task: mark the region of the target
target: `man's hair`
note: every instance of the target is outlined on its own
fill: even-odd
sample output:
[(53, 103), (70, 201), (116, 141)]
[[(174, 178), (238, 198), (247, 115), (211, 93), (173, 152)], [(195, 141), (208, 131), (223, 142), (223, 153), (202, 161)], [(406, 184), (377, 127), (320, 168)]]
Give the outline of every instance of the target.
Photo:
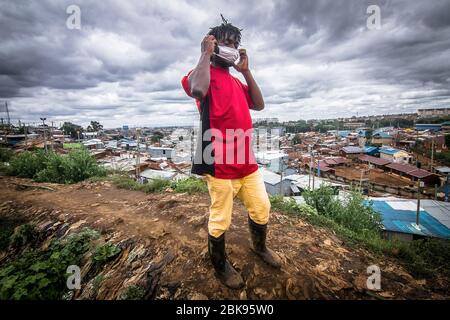
[(225, 19), (221, 13), (222, 23), (222, 24), (218, 26), (212, 27), (210, 28), (209, 35), (213, 35), (217, 40), (221, 40), (225, 39), (231, 35), (234, 35), (236, 41), (240, 43), (241, 39), (241, 33), (242, 29), (240, 29), (234, 26)]

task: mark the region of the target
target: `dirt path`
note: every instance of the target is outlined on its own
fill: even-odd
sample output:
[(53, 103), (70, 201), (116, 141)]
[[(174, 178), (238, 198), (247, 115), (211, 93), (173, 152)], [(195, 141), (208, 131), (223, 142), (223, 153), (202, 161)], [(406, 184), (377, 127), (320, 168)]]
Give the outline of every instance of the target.
[[(220, 284), (215, 278), (207, 254), (207, 223), (209, 200), (206, 194), (191, 195), (174, 193), (152, 194), (117, 189), (108, 182), (84, 183), (68, 186), (44, 184), (56, 191), (30, 187), (20, 188), (17, 184), (39, 185), (28, 180), (2, 177), (0, 181), (0, 215), (8, 211), (42, 223), (46, 221), (58, 221), (74, 229), (88, 226), (100, 231), (106, 240), (123, 243), (132, 243), (118, 259), (107, 266), (103, 272), (106, 279), (94, 297), (83, 291), (81, 298), (116, 299), (122, 288), (140, 282), (148, 270), (160, 267), (155, 298), (186, 299), (202, 298), (217, 299), (308, 299), (435, 298), (444, 297), (436, 286), (423, 279), (415, 279), (395, 262), (375, 257), (364, 250), (349, 247), (329, 231), (312, 226), (298, 218), (272, 212), (268, 244), (283, 257), (284, 264), (281, 270), (274, 270), (259, 260), (249, 249), (249, 234), (247, 230), (247, 214), (242, 204), (236, 201), (231, 230), (227, 234), (227, 250), (231, 261), (242, 274), (247, 285), (241, 290), (230, 290)], [(382, 291), (376, 293), (367, 290), (366, 285), (367, 276), (366, 271), (371, 264), (377, 264), (382, 270)], [(443, 283), (439, 287), (446, 288), (447, 284)]]

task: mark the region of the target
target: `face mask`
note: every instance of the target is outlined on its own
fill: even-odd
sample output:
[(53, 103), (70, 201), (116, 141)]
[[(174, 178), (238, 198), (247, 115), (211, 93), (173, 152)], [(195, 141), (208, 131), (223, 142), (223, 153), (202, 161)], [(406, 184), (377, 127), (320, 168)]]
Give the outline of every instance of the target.
[(239, 52), (237, 49), (225, 46), (223, 46), (219, 45), (216, 50), (215, 54), (227, 62), (231, 65), (235, 63), (239, 58), (240, 57)]

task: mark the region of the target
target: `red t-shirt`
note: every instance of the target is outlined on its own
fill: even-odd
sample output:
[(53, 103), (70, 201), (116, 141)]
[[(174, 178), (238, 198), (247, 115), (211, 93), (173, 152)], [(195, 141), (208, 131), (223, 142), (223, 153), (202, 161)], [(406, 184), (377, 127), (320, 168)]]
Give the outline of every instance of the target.
[[(250, 114), (250, 109), (253, 105), (247, 85), (243, 84), (239, 79), (231, 75), (229, 70), (210, 65), (210, 85), (206, 96), (201, 100), (195, 99), (201, 116), (201, 135), (197, 139), (205, 138), (198, 143), (195, 160), (191, 172), (198, 174), (210, 174), (216, 178), (231, 179), (236, 179), (244, 177), (252, 173), (258, 169), (252, 149), (252, 120)], [(187, 75), (183, 77), (181, 83), (187, 95), (192, 97), (187, 79), (192, 70)], [(209, 158), (203, 155), (212, 154)], [(211, 135), (205, 132), (211, 133), (212, 138), (207, 138)]]

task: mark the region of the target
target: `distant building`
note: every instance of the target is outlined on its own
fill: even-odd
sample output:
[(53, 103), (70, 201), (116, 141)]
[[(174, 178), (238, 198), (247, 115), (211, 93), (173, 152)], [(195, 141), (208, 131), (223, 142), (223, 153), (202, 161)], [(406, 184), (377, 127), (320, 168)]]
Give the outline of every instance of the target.
[(364, 149), (364, 153), (368, 155), (373, 156), (379, 154), (379, 148), (374, 146), (364, 146), (363, 149)]
[(98, 132), (83, 132), (81, 133), (83, 138), (88, 139), (92, 139), (97, 137), (98, 136)]
[(253, 120), (254, 125), (255, 124), (266, 123), (279, 123), (279, 119), (275, 117), (270, 117), (272, 118), (267, 117), (269, 118), (257, 118)]
[(386, 132), (378, 131), (379, 132), (375, 132), (372, 134), (372, 138), (371, 140), (372, 144), (380, 146), (385, 145), (391, 145), (393, 140), (393, 137), (387, 133)]
[(337, 131), (337, 135), (342, 138), (344, 138), (348, 137), (351, 133), (351, 131), (343, 130), (339, 131)]
[(175, 155), (175, 151), (173, 148), (159, 147), (149, 147), (148, 150), (149, 153), (152, 158), (159, 158), (164, 157), (168, 159), (172, 159)]
[(438, 117), (449, 116), (450, 114), (450, 108), (433, 108), (431, 109), (418, 109), (417, 113), (420, 118), (431, 117)]
[(446, 202), (424, 199), (420, 202), (419, 221), (419, 225), (416, 224), (417, 203), (415, 200), (395, 198), (371, 198), (373, 208), (381, 215), (385, 236), (389, 239), (399, 239), (409, 241), (420, 238), (428, 237), (443, 238), (450, 239), (450, 203)]
[(341, 149), (340, 152), (341, 155), (346, 157), (349, 159), (355, 159), (364, 154), (364, 149), (360, 147), (354, 146), (346, 146)]
[(365, 125), (365, 123), (361, 122), (346, 122), (348, 123), (344, 123), (344, 127), (347, 128), (352, 129), (356, 129), (362, 127), (366, 126)]
[(260, 170), (263, 177), (264, 182), (266, 190), (269, 195), (278, 195), (289, 196), (300, 193), (297, 187), (291, 183), (291, 181), (285, 178), (282, 180), (280, 175), (265, 168), (261, 166)]
[(255, 155), (257, 163), (263, 165), (268, 169), (273, 172), (280, 172), (280, 169), (282, 164), (287, 162), (288, 160), (288, 154), (280, 150), (270, 150), (268, 151), (264, 151), (256, 152)]
[(104, 149), (105, 147), (104, 143), (99, 139), (91, 139), (86, 141), (85, 142), (84, 140), (82, 144), (88, 149), (92, 150), (93, 149)]
[(412, 157), (409, 153), (403, 150), (398, 149), (390, 147), (384, 147), (379, 149), (380, 157), (382, 159), (384, 159), (394, 163), (398, 163), (407, 164), (411, 163)]
[(441, 128), (442, 132), (446, 132), (446, 133), (450, 132), (450, 121), (446, 121), (442, 123), (441, 124)]
[(442, 125), (440, 124), (416, 124), (415, 126), (415, 130), (420, 131), (426, 131), (424, 130), (432, 131), (434, 132), (439, 131), (442, 129)]

